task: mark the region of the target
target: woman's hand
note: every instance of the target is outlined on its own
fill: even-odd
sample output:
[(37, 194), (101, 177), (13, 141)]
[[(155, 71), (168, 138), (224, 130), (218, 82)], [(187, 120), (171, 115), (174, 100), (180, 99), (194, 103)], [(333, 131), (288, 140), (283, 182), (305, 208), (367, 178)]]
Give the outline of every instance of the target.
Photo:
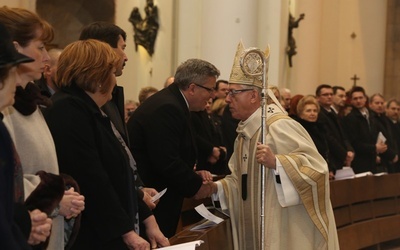
[(74, 191), (74, 188), (71, 187), (69, 190), (65, 191), (64, 195), (60, 203), (60, 207), (59, 214), (63, 216), (67, 219), (78, 216), (84, 209), (85, 207), (85, 197)]
[(143, 200), (150, 209), (153, 210), (156, 206), (159, 201), (160, 200), (157, 200), (153, 202), (151, 200), (154, 195), (158, 194), (157, 190), (156, 190), (153, 188), (146, 188), (146, 187), (141, 189), (143, 192), (144, 193)]
[(150, 249), (150, 245), (146, 240), (142, 238), (137, 234), (133, 231), (130, 231), (122, 236), (124, 242), (128, 247), (129, 249), (134, 250), (148, 250)]
[(168, 238), (166, 238), (160, 230), (154, 216), (150, 216), (142, 222), (145, 224), (146, 229), (146, 233), (151, 245), (152, 250), (153, 249), (159, 247), (165, 247), (170, 245)]
[(29, 212), (30, 213), (31, 223), (31, 230), (28, 241), (28, 244), (32, 245), (36, 245), (42, 242), (46, 241), (47, 237), (49, 236), (51, 231), (52, 221), (50, 218), (48, 218), (46, 214), (37, 209), (34, 210)]

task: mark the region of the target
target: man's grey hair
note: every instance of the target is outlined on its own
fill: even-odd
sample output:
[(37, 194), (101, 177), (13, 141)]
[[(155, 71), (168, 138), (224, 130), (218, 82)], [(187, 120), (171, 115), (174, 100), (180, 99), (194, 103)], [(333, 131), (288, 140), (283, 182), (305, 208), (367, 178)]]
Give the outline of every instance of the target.
[(199, 59), (189, 59), (182, 63), (177, 69), (175, 75), (175, 80), (174, 82), (178, 85), (180, 89), (184, 90), (188, 88), (191, 83), (195, 83), (201, 85), (205, 83), (209, 77), (213, 77), (218, 78), (221, 72), (212, 64), (206, 61)]

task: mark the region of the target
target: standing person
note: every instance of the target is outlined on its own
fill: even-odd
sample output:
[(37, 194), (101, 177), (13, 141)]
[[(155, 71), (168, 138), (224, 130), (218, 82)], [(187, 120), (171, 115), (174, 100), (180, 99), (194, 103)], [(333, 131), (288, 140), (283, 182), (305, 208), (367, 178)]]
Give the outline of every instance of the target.
[[(389, 119), (389, 123), (394, 133), (394, 139), (396, 142), (398, 147), (397, 150), (397, 154), (400, 155), (400, 125), (399, 121), (400, 107), (399, 101), (393, 98), (389, 100), (388, 100), (386, 104), (385, 114), (388, 119)], [(394, 165), (394, 172), (400, 172), (400, 161), (396, 161), (398, 162)]]
[(195, 172), (197, 153), (194, 136), (191, 130), (190, 119), (190, 111), (199, 111), (204, 109), (208, 100), (214, 97), (214, 89), (216, 80), (220, 73), (218, 69), (210, 63), (199, 59), (189, 59), (180, 65), (176, 70), (174, 83), (150, 97), (135, 110), (127, 125), (130, 138), (134, 143), (131, 148), (133, 154), (137, 162), (139, 173), (145, 184), (154, 187), (159, 191), (169, 188), (154, 210), (154, 214), (160, 226), (162, 232), (168, 237), (173, 236), (176, 232), (184, 197), (192, 197), (211, 190), (207, 180), (213, 180), (210, 172)]
[(290, 89), (286, 88), (282, 88), (280, 91), (281, 96), (285, 104), (284, 109), (285, 107), (286, 112), (289, 112), (290, 108), (290, 106), (291, 98), (292, 98)]
[(228, 173), (226, 158), (226, 149), (223, 145), (222, 138), (222, 134), (220, 134), (216, 125), (211, 118), (211, 106), (214, 101), (210, 98), (204, 110), (196, 112), (191, 112), (190, 116), (192, 129), (194, 133), (196, 139), (196, 143), (198, 154), (198, 161), (196, 167), (197, 170), (207, 170), (213, 174), (220, 175), (224, 175)]
[[(84, 27), (80, 35), (80, 40), (95, 39), (106, 43), (110, 45), (120, 58), (116, 70), (115, 75), (120, 77), (123, 73), (123, 70), (128, 59), (125, 52), (126, 44), (126, 32), (118, 26), (107, 22), (95, 22)], [(112, 94), (112, 99), (105, 104), (101, 108), (103, 111), (110, 119), (120, 134), (125, 144), (129, 147), (130, 145), (126, 127), (124, 102), (124, 91), (122, 86), (115, 85)], [(153, 188), (145, 187), (139, 175), (135, 182), (135, 183), (139, 188), (138, 192), (140, 197), (145, 201), (149, 208), (154, 209), (156, 205), (155, 203), (151, 201), (151, 197), (157, 194), (157, 191)]]
[(384, 172), (395, 173), (395, 166), (398, 161), (398, 146), (395, 137), (395, 133), (392, 128), (390, 118), (389, 120), (385, 114), (385, 104), (384, 106), (385, 101), (383, 95), (377, 93), (372, 95), (369, 99), (369, 107), (371, 111), (372, 115), (372, 119), (374, 119), (377, 126), (379, 132), (381, 132), (386, 139), (385, 143), (388, 147), (385, 153), (379, 155), (380, 159), (380, 163), (378, 164), (379, 168), (378, 172)]
[(330, 150), (328, 146), (327, 132), (324, 123), (318, 120), (321, 108), (318, 103), (315, 97), (311, 95), (309, 95), (302, 98), (298, 103), (297, 108), (297, 112), (298, 116), (295, 120), (297, 121), (304, 127), (311, 137), (318, 151), (327, 163), (329, 170), (329, 179), (333, 181), (336, 168), (332, 163), (332, 159)]
[[(30, 57), (36, 61), (22, 64), (17, 69), (18, 73), (21, 77), (21, 86), (17, 86), (14, 105), (3, 110), (4, 122), (9, 131), (19, 155), (24, 175), (24, 184), (25, 200), (37, 188), (41, 180), (37, 173), (42, 170), (46, 172), (58, 175), (59, 169), (55, 147), (52, 137), (42, 113), (37, 105), (50, 105), (49, 99), (41, 95), (39, 88), (31, 81), (40, 79), (44, 68), (49, 59), (48, 53), (45, 48), (45, 44), (51, 41), (53, 37), (53, 31), (51, 26), (36, 14), (26, 9), (16, 8), (0, 7), (0, 22), (4, 24), (11, 35), (15, 46), (18, 52)], [(59, 205), (60, 209), (52, 214), (53, 218), (53, 224), (49, 240), (48, 249), (63, 249), (65, 245), (64, 242), (64, 220), (77, 217), (84, 208), (84, 197), (75, 192), (73, 187), (66, 191)]]
[(340, 86), (333, 86), (332, 88), (333, 92), (333, 96), (332, 103), (331, 107), (338, 117), (341, 118), (344, 116), (344, 111), (346, 103), (347, 97), (346, 92), (344, 88)]
[(57, 74), (57, 84), (60, 89), (52, 98), (55, 104), (46, 111), (46, 118), (54, 138), (61, 170), (75, 178), (79, 182), (82, 192), (86, 198), (87, 208), (82, 216), (81, 230), (72, 249), (149, 249), (149, 243), (139, 236), (139, 221), (143, 222), (146, 227), (146, 232), (152, 248), (169, 245), (168, 240), (163, 236), (158, 227), (154, 217), (143, 201), (137, 197), (134, 182), (136, 171), (134, 161), (127, 146), (121, 142), (122, 138), (118, 131), (108, 117), (99, 108), (112, 98), (112, 91), (116, 83), (115, 74), (119, 58), (108, 44), (92, 39), (82, 41), (77, 41), (67, 46), (60, 57)]
[(49, 56), (49, 60), (45, 65), (43, 76), (39, 81), (35, 81), (35, 82), (39, 87), (41, 91), (41, 94), (45, 96), (50, 97), (58, 90), (56, 85), (55, 82), (55, 74), (57, 69), (58, 59), (61, 53), (62, 53), (62, 49), (53, 48), (48, 51)]
[(377, 141), (378, 135), (378, 130), (376, 122), (372, 117), (371, 111), (366, 106), (367, 99), (364, 88), (355, 85), (350, 91), (351, 104), (353, 108), (349, 114), (343, 118), (343, 127), (347, 135), (352, 146), (353, 146), (355, 155), (351, 165), (355, 173), (360, 173), (370, 171), (373, 173), (377, 173), (377, 167), (380, 162), (379, 154), (385, 153), (388, 147), (383, 141)]
[(318, 115), (318, 121), (324, 125), (326, 134), (327, 141), (330, 153), (330, 166), (332, 166), (333, 173), (335, 173), (337, 169), (342, 169), (343, 166), (350, 166), (354, 158), (354, 150), (345, 134), (338, 116), (332, 107), (334, 98), (333, 88), (330, 85), (324, 84), (317, 86), (316, 93), (316, 97), (321, 108)]
[[(24, 196), (24, 191), (21, 166), (11, 138), (7, 129), (2, 121), (3, 117), (0, 113), (0, 249), (31, 249), (29, 245), (35, 245), (46, 240), (50, 233), (52, 220), (46, 217), (48, 216), (39, 210), (28, 211), (23, 204)], [(17, 52), (13, 44), (10, 36), (5, 26), (0, 23), (0, 112), (5, 108), (14, 104), (15, 100), (14, 98), (16, 86), (21, 85), (21, 79), (17, 71), (17, 67), (22, 63), (32, 62), (32, 59)]]
[(266, 249), (338, 249), (338, 239), (332, 207), (330, 201), (328, 167), (314, 145), (311, 138), (301, 125), (289, 117), (272, 92), (268, 89), (269, 102), (266, 122), (267, 128), (266, 139), (267, 145), (260, 144), (261, 124), (261, 81), (244, 76), (239, 64), (239, 59), (244, 50), (241, 42), (237, 50), (231, 75), (228, 95), (226, 100), (234, 117), (241, 120), (237, 130), (239, 135), (235, 142), (235, 151), (230, 160), (229, 164), (232, 174), (213, 184), (213, 192), (219, 197), (222, 209), (228, 209), (232, 223), (232, 229), (235, 249), (260, 249), (259, 243), (260, 227), (260, 162), (266, 166), (265, 210), (265, 235), (263, 235)]
[(215, 99), (213, 100), (221, 99), (225, 99), (228, 88), (228, 81), (226, 80), (221, 79), (216, 82), (216, 86)]

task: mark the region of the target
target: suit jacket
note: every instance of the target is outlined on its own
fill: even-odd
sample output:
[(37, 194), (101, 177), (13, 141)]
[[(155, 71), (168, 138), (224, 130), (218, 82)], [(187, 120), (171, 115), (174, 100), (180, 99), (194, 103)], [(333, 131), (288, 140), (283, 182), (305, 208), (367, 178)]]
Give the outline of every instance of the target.
[(387, 151), (379, 155), (381, 158), (381, 163), (380, 165), (384, 168), (381, 170), (386, 170), (390, 172), (393, 172), (392, 165), (392, 161), (395, 157), (397, 153), (397, 143), (395, 138), (394, 133), (390, 124), (391, 122), (386, 116), (385, 114), (376, 114), (378, 113), (372, 111), (371, 113), (373, 114), (372, 118), (375, 119), (376, 125), (377, 123), (378, 132), (382, 132), (386, 139), (386, 145), (388, 146)]
[(150, 97), (135, 110), (127, 125), (129, 137), (132, 143), (131, 150), (136, 160), (139, 173), (145, 185), (153, 187), (159, 191), (168, 188), (167, 192), (160, 200), (157, 206), (153, 211), (161, 230), (167, 238), (175, 234), (180, 215), (182, 204), (184, 197), (190, 197), (194, 196), (202, 185), (202, 179), (193, 170), (197, 156), (194, 140), (191, 130), (189, 117), (190, 115), (188, 107), (182, 94), (176, 84), (171, 84), (170, 86), (158, 92)]
[(135, 225), (137, 212), (146, 211), (146, 206), (142, 201), (138, 200), (133, 181), (134, 176), (126, 152), (112, 131), (110, 119), (102, 114), (92, 99), (82, 90), (74, 85), (64, 88), (51, 97), (55, 104), (46, 112), (46, 118), (55, 142), (60, 171), (70, 175), (79, 183), (81, 192), (85, 197), (85, 209), (82, 213), (80, 232), (72, 249), (127, 249), (121, 236), (131, 230), (135, 230)]
[(341, 169), (344, 165), (347, 155), (347, 151), (354, 151), (354, 150), (346, 136), (335, 112), (332, 109), (330, 113), (325, 109), (321, 107), (318, 117), (318, 121), (324, 124), (325, 128), (326, 136), (329, 149), (330, 153), (330, 162), (332, 166), (336, 169)]
[[(392, 128), (394, 139), (397, 145), (397, 153), (400, 158), (400, 124), (399, 122), (395, 123), (391, 120), (389, 118), (389, 123), (391, 128)], [(393, 172), (397, 173), (400, 172), (400, 161), (396, 162), (398, 163), (393, 164), (389, 170), (389, 172)]]
[(193, 131), (195, 134), (196, 141), (196, 145), (198, 150), (198, 155), (197, 170), (205, 170), (209, 171), (214, 174), (225, 175), (229, 173), (226, 157), (226, 153), (222, 150), (220, 150), (220, 159), (214, 164), (209, 163), (208, 160), (209, 156), (212, 154), (214, 146), (215, 147), (225, 146), (222, 141), (222, 134), (218, 133), (216, 126), (209, 116), (205, 110), (197, 112), (191, 112), (191, 123)]
[(378, 133), (377, 126), (374, 120), (371, 116), (370, 110), (369, 113), (368, 122), (357, 108), (353, 108), (351, 112), (346, 116), (343, 119), (344, 128), (352, 146), (354, 147), (355, 155), (353, 162), (352, 160), (351, 166), (355, 173), (359, 173), (369, 171), (376, 173), (377, 169), (376, 158), (377, 155), (376, 150), (376, 144)]

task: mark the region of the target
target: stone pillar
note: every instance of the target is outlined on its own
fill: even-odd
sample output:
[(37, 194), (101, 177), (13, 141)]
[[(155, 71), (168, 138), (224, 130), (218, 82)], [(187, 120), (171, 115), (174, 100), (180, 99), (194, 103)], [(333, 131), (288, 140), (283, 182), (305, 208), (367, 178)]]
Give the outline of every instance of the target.
[(388, 99), (394, 97), (398, 100), (400, 99), (400, 55), (399, 57), (400, 49), (400, 18), (396, 18), (400, 16), (400, 2), (396, 0), (387, 0), (387, 16), (386, 39), (385, 63), (384, 80), (384, 96)]

